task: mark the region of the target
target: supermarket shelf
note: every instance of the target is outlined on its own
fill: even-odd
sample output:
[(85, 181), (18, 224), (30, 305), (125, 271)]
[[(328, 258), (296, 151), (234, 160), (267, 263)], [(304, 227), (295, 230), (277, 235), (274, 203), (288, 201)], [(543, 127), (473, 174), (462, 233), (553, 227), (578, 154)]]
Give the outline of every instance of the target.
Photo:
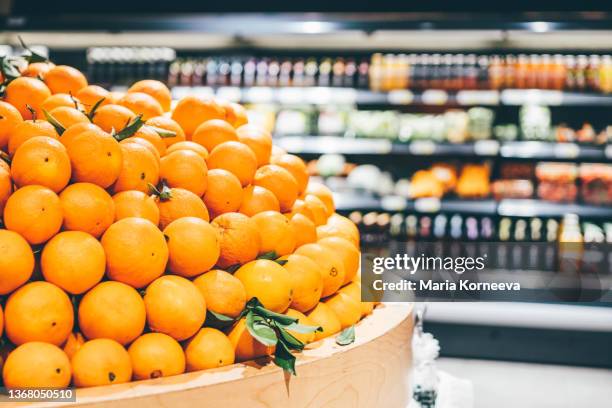
[(561, 217), (565, 214), (573, 213), (585, 218), (595, 218), (612, 219), (612, 207), (608, 206), (596, 206), (581, 204), (577, 204), (555, 203), (532, 199), (507, 199), (499, 201), (498, 210), (500, 216), (519, 216), (523, 217), (527, 216), (552, 217)]
[(612, 158), (612, 151), (608, 148), (605, 149), (592, 146), (585, 146), (574, 143), (559, 143), (532, 141), (519, 141), (517, 142), (506, 142), (501, 146), (500, 153), (503, 158), (529, 159), (544, 160), (572, 160), (595, 161), (606, 161)]

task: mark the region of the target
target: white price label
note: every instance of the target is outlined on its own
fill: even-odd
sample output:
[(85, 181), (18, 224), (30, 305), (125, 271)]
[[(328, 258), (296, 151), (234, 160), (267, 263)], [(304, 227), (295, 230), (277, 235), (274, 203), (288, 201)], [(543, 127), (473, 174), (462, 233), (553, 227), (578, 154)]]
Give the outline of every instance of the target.
[(416, 211), (423, 213), (436, 213), (440, 211), (441, 207), (441, 202), (439, 198), (431, 197), (429, 198), (420, 198), (415, 200), (414, 205)]
[(476, 155), (483, 156), (495, 156), (499, 153), (500, 146), (499, 142), (495, 140), (479, 140), (474, 143), (474, 150)]
[(463, 90), (457, 92), (457, 101), (459, 105), (498, 105), (500, 98), (499, 92), (495, 90)]
[(278, 101), (282, 104), (296, 104), (303, 103), (305, 97), (305, 93), (304, 88), (294, 87), (296, 88), (286, 87), (287, 88), (282, 88), (278, 90)]
[(612, 144), (607, 144), (609, 145), (606, 145), (604, 152), (606, 158), (611, 159), (612, 159)]
[(578, 157), (580, 153), (580, 148), (577, 144), (573, 143), (559, 143), (554, 145), (553, 152), (554, 150), (554, 156), (557, 158), (569, 159), (573, 159)]
[(305, 98), (306, 102), (313, 104), (327, 104), (331, 102), (332, 96), (332, 92), (331, 88), (325, 87), (314, 87), (306, 89), (305, 94)]
[(448, 93), (443, 90), (435, 90), (427, 90), (423, 92), (422, 96), (422, 100), (423, 104), (430, 105), (445, 105), (448, 101)]
[(333, 88), (334, 90), (331, 95), (332, 99), (332, 103), (340, 105), (352, 105), (356, 103), (357, 99), (357, 93), (355, 89), (347, 88)]
[(554, 105), (561, 105), (563, 101), (563, 94), (561, 91), (549, 90), (544, 90), (530, 89), (526, 90), (516, 89), (503, 90), (501, 94), (501, 100), (504, 105), (523, 105), (527, 104)]
[(414, 95), (411, 91), (407, 90), (391, 90), (387, 95), (388, 102), (393, 105), (407, 105), (412, 103), (414, 99)]
[(216, 96), (221, 99), (231, 102), (240, 102), (242, 96), (241, 89), (237, 87), (222, 87), (217, 90)]
[(428, 140), (417, 140), (409, 144), (409, 150), (411, 154), (416, 155), (430, 155), (434, 154), (437, 145), (433, 142)]
[(268, 103), (273, 101), (274, 95), (274, 90), (269, 87), (252, 87), (246, 91), (245, 101), (253, 103)]

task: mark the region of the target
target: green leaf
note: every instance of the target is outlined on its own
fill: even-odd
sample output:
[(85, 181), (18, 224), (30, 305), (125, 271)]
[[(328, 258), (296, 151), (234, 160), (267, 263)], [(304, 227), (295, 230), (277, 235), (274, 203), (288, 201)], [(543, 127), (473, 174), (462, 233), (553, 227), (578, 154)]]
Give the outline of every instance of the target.
[(296, 358), (294, 356), (283, 342), (279, 342), (275, 350), (274, 359), (274, 363), (278, 366), (289, 372), (293, 375), (296, 375), (295, 364)]
[(271, 319), (279, 323), (284, 325), (288, 325), (292, 323), (297, 322), (298, 319), (285, 315), (270, 311), (270, 310), (266, 309), (262, 306), (257, 306), (253, 307), (253, 311), (257, 314), (269, 319)]
[(278, 257), (275, 251), (268, 251), (270, 252), (266, 252), (258, 256), (257, 259), (274, 260)]
[(270, 326), (266, 324), (264, 318), (250, 311), (246, 316), (246, 325), (247, 329), (251, 335), (258, 341), (263, 344), (267, 346), (273, 346), (277, 344), (278, 340), (276, 333)]
[(293, 332), (305, 334), (315, 332), (321, 332), (323, 331), (322, 327), (318, 326), (312, 326), (299, 324), (298, 322), (295, 322), (288, 325), (284, 325), (283, 328), (286, 330), (295, 331)]
[(21, 36), (18, 36), (19, 42), (20, 40), (21, 46), (30, 54), (28, 54), (24, 56), (28, 63), (44, 62), (48, 62), (48, 58), (40, 54), (33, 51), (30, 47), (26, 45)]
[(142, 113), (136, 117), (129, 123), (125, 127), (125, 128), (118, 132), (113, 135), (117, 141), (121, 141), (127, 138), (132, 136), (144, 125), (144, 121), (142, 119)]
[(337, 344), (341, 346), (345, 346), (350, 344), (354, 342), (355, 340), (355, 331), (354, 326), (350, 326), (342, 331), (335, 339)]
[(235, 264), (226, 268), (226, 271), (229, 273), (233, 273), (237, 271), (241, 266), (240, 264)]
[(176, 132), (157, 127), (149, 125), (146, 126), (150, 128), (153, 130), (162, 138), (171, 138), (176, 137), (177, 133)]
[(167, 186), (166, 181), (162, 179), (158, 187), (157, 187), (151, 183), (147, 183), (149, 190), (149, 194), (157, 196), (161, 202), (170, 200), (172, 197), (172, 189)]
[(218, 313), (212, 311), (208, 308), (205, 322), (205, 326), (214, 328), (221, 329), (228, 327), (234, 322), (234, 319), (228, 316)]
[(43, 109), (43, 112), (48, 122), (52, 124), (55, 129), (60, 136), (66, 131), (65, 127), (47, 111), (48, 110)]
[(7, 83), (21, 76), (17, 63), (16, 59), (6, 56), (2, 56), (4, 57), (0, 57), (0, 70), (5, 79), (6, 84)]
[(92, 123), (95, 116), (97, 110), (105, 100), (107, 98), (102, 98), (96, 102), (93, 106), (90, 111), (87, 115), (88, 118)]
[(304, 344), (290, 333), (289, 333), (281, 327), (277, 326), (278, 332), (280, 336), (280, 341), (286, 345), (290, 349), (302, 351), (304, 347)]
[(273, 261), (275, 262), (281, 266), (283, 266), (289, 261), (287, 260), (276, 259), (276, 260)]

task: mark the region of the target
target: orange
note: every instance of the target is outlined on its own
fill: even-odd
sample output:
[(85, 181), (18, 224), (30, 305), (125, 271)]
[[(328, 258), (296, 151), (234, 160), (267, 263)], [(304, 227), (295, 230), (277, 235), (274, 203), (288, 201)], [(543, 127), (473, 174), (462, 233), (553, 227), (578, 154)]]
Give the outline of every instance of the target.
[(148, 94), (140, 92), (128, 92), (121, 98), (116, 103), (129, 109), (137, 115), (142, 115), (142, 120), (145, 121), (153, 117), (158, 116), (163, 114), (163, 109), (157, 100)]
[(6, 163), (0, 158), (0, 214), (2, 214), (4, 210), (4, 207), (13, 190), (13, 184), (12, 180), (10, 176), (10, 170), (7, 164), (5, 168), (2, 163)]
[(237, 177), (243, 187), (251, 183), (257, 169), (257, 160), (254, 154), (250, 148), (244, 144), (239, 142), (229, 141), (217, 145), (210, 153), (207, 163), (210, 169), (226, 169)]
[(137, 217), (146, 219), (152, 222), (153, 224), (158, 225), (160, 217), (159, 210), (155, 201), (154, 197), (148, 195), (140, 191), (131, 190), (115, 194), (112, 198), (115, 204), (115, 221), (130, 217)]
[(73, 382), (76, 387), (89, 387), (125, 383), (130, 381), (132, 376), (131, 358), (123, 346), (114, 340), (106, 339), (96, 339), (84, 343), (71, 359), (71, 363), (73, 376)]
[[(184, 131), (188, 141), (198, 126), (202, 123), (212, 119), (225, 119), (225, 110), (215, 101), (211, 99), (194, 96), (187, 96), (179, 101), (172, 113), (172, 119), (178, 123)], [(212, 150), (207, 147), (208, 151)]]
[(226, 102), (221, 104), (224, 108), (226, 113), (225, 120), (235, 128), (237, 128), (248, 123), (248, 119), (246, 109), (241, 105), (237, 103), (231, 102)]
[(54, 388), (61, 389), (69, 386), (71, 378), (71, 368), (69, 359), (66, 355), (59, 347), (43, 342), (29, 342), (18, 347), (10, 353), (5, 362), (3, 369), (3, 376), (4, 386), (9, 389), (44, 388)]
[(182, 188), (192, 192), (198, 196), (202, 196), (206, 191), (208, 183), (207, 173), (208, 169), (205, 161), (196, 152), (185, 150), (169, 153), (161, 159), (160, 170), (160, 178), (166, 181), (169, 187)]
[(339, 255), (327, 247), (314, 243), (302, 245), (294, 252), (308, 257), (320, 266), (319, 270), (323, 278), (323, 290), (321, 296), (324, 297), (330, 296), (340, 288), (344, 281), (345, 274), (344, 269), (344, 265)]
[(73, 174), (72, 175), (73, 180), (77, 182), (87, 182), (95, 184), (103, 188), (108, 188), (116, 181), (120, 174), (123, 161), (121, 147), (117, 141), (109, 134), (101, 130), (87, 130), (73, 137), (66, 146), (71, 162)]
[(320, 183), (312, 182), (308, 184), (305, 192), (316, 196), (324, 203), (327, 209), (327, 216), (329, 217), (335, 212), (335, 208), (332, 191), (328, 187)]
[(63, 344), (72, 330), (74, 313), (71, 301), (64, 291), (50, 283), (42, 281), (28, 283), (17, 290), (8, 298), (5, 308), (5, 333), (12, 343), (19, 345), (33, 341), (41, 341), (57, 345)]
[(342, 258), (344, 266), (345, 276), (343, 285), (351, 282), (359, 270), (360, 260), (360, 255), (359, 250), (355, 247), (353, 243), (341, 237), (326, 237), (318, 241), (318, 244), (325, 246), (331, 249)]
[(16, 185), (19, 187), (36, 184), (46, 187), (57, 193), (61, 191), (69, 182), (71, 174), (70, 158), (68, 156), (66, 149), (58, 140), (45, 136), (41, 136), (32, 138), (23, 143), (17, 150), (13, 158), (11, 165), (11, 176)]
[(295, 247), (296, 249), (305, 244), (317, 242), (317, 235), (316, 228), (314, 224), (310, 219), (305, 216), (301, 214), (294, 214), (290, 220), (290, 225), (293, 230), (295, 239)]
[(4, 316), (1, 305), (0, 308), (0, 336), (2, 335), (4, 327)]
[(147, 333), (135, 340), (130, 346), (128, 350), (132, 364), (133, 372), (133, 379), (138, 380), (151, 379), (182, 374), (185, 370), (185, 355), (179, 343), (171, 337), (162, 333)]
[(52, 93), (66, 93), (76, 95), (78, 91), (88, 85), (87, 80), (83, 74), (75, 68), (63, 65), (57, 65), (47, 71), (44, 77), (44, 80)]
[(322, 332), (315, 332), (315, 340), (319, 340), (333, 335), (341, 331), (341, 323), (338, 317), (332, 309), (327, 305), (323, 303), (318, 303), (316, 307), (306, 314), (315, 326), (318, 326), (322, 328)]
[(246, 321), (243, 317), (232, 327), (228, 333), (228, 337), (234, 349), (235, 360), (239, 362), (254, 359), (258, 357), (273, 355), (275, 348), (274, 346), (267, 346), (261, 343), (257, 339), (253, 338), (246, 327)]
[(244, 264), (256, 258), (258, 254), (261, 243), (261, 239), (255, 223), (248, 217), (242, 214), (232, 212), (223, 214), (217, 217), (212, 221), (212, 225), (220, 228), (221, 246), (221, 252), (217, 265), (223, 269), (237, 264)]
[(110, 132), (113, 131), (118, 132), (126, 127), (136, 116), (131, 110), (124, 106), (116, 104), (108, 104), (101, 107), (97, 110), (92, 122), (97, 125), (106, 132)]
[(119, 144), (124, 145), (130, 143), (134, 143), (146, 148), (153, 156), (158, 166), (160, 165), (160, 160), (161, 158), (159, 152), (153, 144), (149, 141), (143, 138), (139, 137), (130, 137), (123, 140)]
[[(84, 106), (86, 112), (90, 113), (92, 108), (99, 102), (100, 102), (99, 107), (110, 104), (114, 103), (113, 99), (110, 92), (103, 88), (99, 86), (95, 85), (89, 85), (82, 88), (77, 92), (74, 95)], [(103, 100), (102, 102), (99, 101)]]
[(252, 216), (263, 211), (280, 211), (280, 207), (278, 200), (274, 194), (265, 188), (258, 186), (248, 186), (243, 191), (243, 199), (240, 207), (238, 211), (248, 216)]
[[(61, 107), (66, 107), (70, 108), (81, 107), (79, 101), (68, 94), (63, 93), (59, 93), (50, 96), (45, 100), (41, 106), (41, 108), (49, 112), (56, 108)], [(61, 124), (65, 125), (62, 121)], [(40, 119), (44, 119), (44, 115), (43, 117)]]
[(294, 217), (292, 216), (296, 214), (300, 214), (308, 218), (314, 225), (315, 219), (314, 214), (310, 206), (306, 204), (306, 202), (302, 199), (298, 198), (294, 203), (289, 213), (287, 213), (289, 217)]
[(75, 124), (80, 123), (90, 123), (88, 117), (83, 113), (73, 107), (60, 106), (51, 110), (49, 114), (56, 120), (65, 128), (67, 128)]
[(114, 101), (111, 103), (116, 103), (116, 101), (122, 98), (126, 93), (127, 92), (117, 91), (111, 91), (110, 93), (112, 101)]
[(59, 197), (50, 189), (40, 186), (33, 185), (22, 187), (13, 193), (6, 203), (4, 211), (4, 222), (7, 229), (17, 232), (33, 245), (45, 242), (55, 235), (61, 228), (63, 217), (61, 205)]
[(239, 140), (249, 146), (256, 155), (258, 167), (268, 164), (270, 159), (272, 147), (272, 136), (266, 131), (253, 125), (245, 124), (237, 129), (237, 133)]
[(240, 208), (243, 196), (243, 191), (239, 180), (235, 175), (224, 169), (213, 169), (208, 172), (208, 184), (206, 192), (203, 199), (207, 207), (214, 216), (229, 212), (235, 212)]
[(21, 73), (22, 76), (30, 77), (35, 78), (40, 78), (44, 79), (44, 77), (49, 70), (56, 66), (52, 63), (48, 61), (46, 62), (40, 62), (30, 63)]
[(261, 244), (259, 252), (261, 254), (269, 252), (273, 252), (278, 256), (286, 255), (294, 251), (295, 243), (295, 237), (293, 231), (287, 218), (278, 212), (274, 211), (264, 211), (253, 216), (251, 219), (256, 224), (261, 237)]
[(79, 332), (71, 332), (62, 349), (70, 360), (75, 353), (76, 353), (85, 342), (83, 335)]
[(0, 258), (0, 291), (0, 295), (5, 295), (13, 291), (28, 281), (34, 269), (34, 255), (28, 243), (22, 236), (15, 232), (7, 230), (0, 229), (0, 251), (3, 255)]
[(91, 130), (92, 131), (102, 131), (98, 126), (92, 123), (79, 122), (69, 127), (68, 126), (59, 139), (61, 143), (65, 146), (67, 146), (73, 138), (83, 132)]
[(11, 135), (14, 128), (19, 124), (23, 122), (22, 117), (20, 113), (15, 107), (8, 103), (0, 100), (0, 150), (6, 150)]
[(355, 224), (347, 218), (338, 214), (334, 214), (329, 217), (326, 224), (317, 227), (317, 235), (319, 239), (331, 236), (338, 236), (346, 239), (354, 244), (356, 248), (359, 248), (359, 232)]
[(175, 274), (186, 277), (193, 277), (211, 269), (217, 262), (220, 252), (220, 247), (218, 231), (207, 222), (199, 218), (193, 217), (184, 217), (173, 221), (163, 231), (168, 245), (169, 255), (168, 270)]
[[(287, 316), (298, 319), (298, 324), (316, 327), (316, 324), (309, 318), (301, 312), (297, 310), (289, 308), (285, 313)], [(291, 330), (287, 330), (288, 333), (304, 344), (312, 343), (315, 339), (315, 332), (305, 333), (300, 333)]]
[(135, 132), (133, 136), (127, 139), (128, 140), (136, 138), (144, 139), (151, 143), (155, 148), (157, 150), (160, 157), (164, 156), (167, 152), (166, 148), (166, 144), (158, 132), (151, 126), (143, 125)]
[(322, 225), (327, 222), (327, 218), (326, 206), (321, 199), (316, 196), (312, 194), (306, 194), (304, 198), (304, 204), (310, 211), (313, 215), (313, 220), (316, 226)]
[(179, 188), (171, 188), (168, 193), (156, 198), (156, 201), (160, 216), (159, 227), (163, 229), (174, 220), (184, 217), (195, 217), (200, 218), (206, 221), (211, 221), (208, 210), (202, 199), (190, 191)]
[(136, 288), (144, 287), (155, 279), (163, 274), (168, 260), (168, 248), (163, 233), (150, 221), (140, 218), (124, 218), (111, 225), (104, 234), (101, 241), (106, 253), (107, 265), (107, 273), (110, 279), (119, 281), (130, 285)]
[(182, 277), (173, 275), (165, 275), (153, 281), (146, 289), (144, 299), (149, 327), (152, 331), (164, 333), (179, 341), (184, 340), (194, 335), (204, 323), (206, 316), (206, 302), (198, 288), (190, 281)]
[(164, 112), (170, 111), (171, 101), (172, 100), (170, 91), (166, 85), (159, 81), (158, 80), (147, 80), (143, 80), (136, 82), (128, 89), (128, 93), (133, 92), (139, 92), (147, 94), (153, 97), (159, 103), (162, 108)]
[(321, 274), (319, 265), (309, 258), (305, 256), (297, 254), (293, 254), (279, 258), (287, 261), (283, 266), (289, 273), (292, 286), (292, 297), (291, 308), (301, 312), (305, 312), (313, 308), (320, 300), (323, 288), (323, 279)]
[(324, 303), (332, 309), (340, 321), (342, 329), (349, 327), (357, 323), (361, 317), (361, 307), (360, 302), (357, 301), (349, 295), (342, 292), (338, 292), (324, 301)]
[(6, 87), (4, 100), (14, 106), (21, 114), (24, 119), (33, 119), (33, 115), (28, 106), (33, 109), (37, 118), (41, 119), (45, 117), (42, 110), (42, 103), (51, 95), (51, 91), (44, 82), (36, 78), (24, 77), (19, 77), (10, 82)]
[(58, 286), (71, 294), (81, 294), (95, 286), (104, 277), (105, 267), (105, 255), (101, 244), (93, 237), (86, 233), (78, 231), (66, 231), (58, 234), (49, 241), (43, 249), (41, 259), (41, 269), (45, 280)]
[(79, 305), (78, 312), (79, 327), (87, 339), (106, 338), (114, 340), (123, 345), (129, 344), (143, 332), (145, 326), (146, 316), (144, 301), (138, 292), (131, 287), (120, 282), (106, 281), (100, 283), (84, 295)]
[(170, 137), (165, 136), (161, 138), (167, 147), (172, 146), (173, 144), (181, 142), (186, 140), (185, 134), (183, 130), (177, 122), (170, 118), (165, 116), (156, 116), (151, 118), (146, 121), (146, 125), (155, 129), (158, 131), (163, 131), (159, 133), (163, 133), (165, 131), (173, 132), (177, 135)]
[(206, 301), (207, 310), (234, 318), (238, 316), (244, 308), (247, 300), (246, 296), (246, 291), (241, 281), (231, 274), (222, 270), (216, 269), (207, 272), (196, 278), (193, 282), (202, 294)]
[(206, 161), (209, 155), (208, 151), (201, 145), (191, 141), (182, 141), (172, 144), (166, 151), (166, 153), (169, 154), (176, 151), (183, 150), (187, 150), (192, 151), (198, 154), (202, 159)]
[(256, 170), (253, 184), (263, 187), (271, 191), (278, 199), (280, 206), (281, 212), (285, 212), (290, 211), (294, 203), (298, 196), (297, 184), (294, 177), (285, 169), (276, 165), (264, 165)]
[(338, 292), (344, 293), (352, 297), (355, 301), (360, 303), (361, 309), (361, 318), (372, 313), (374, 306), (374, 302), (361, 301), (361, 286), (359, 282), (352, 282), (341, 288)]
[(114, 192), (133, 190), (148, 192), (150, 184), (156, 185), (159, 179), (160, 171), (160, 167), (153, 153), (146, 147), (137, 143), (127, 143), (121, 145), (123, 163), (118, 177), (113, 187)]
[(97, 238), (103, 234), (114, 221), (115, 206), (111, 197), (103, 188), (91, 183), (76, 183), (67, 187), (60, 195), (60, 199), (64, 216), (64, 229), (68, 230), (85, 232), (92, 235)]
[(186, 365), (187, 371), (195, 371), (226, 366), (234, 363), (235, 358), (233, 345), (227, 336), (222, 332), (213, 328), (202, 328), (197, 334), (186, 343), (185, 348)]
[(207, 149), (210, 152), (219, 144), (230, 141), (238, 141), (238, 136), (234, 128), (224, 120), (218, 119), (213, 119), (204, 122), (197, 127), (191, 136), (192, 141), (201, 145)]
[(297, 156), (290, 154), (286, 154), (282, 155), (278, 155), (270, 157), (270, 163), (280, 166), (289, 171), (296, 181), (298, 186), (298, 195), (302, 195), (308, 185), (309, 177), (306, 166), (303, 160)]
[(8, 153), (12, 156), (16, 151), (25, 141), (38, 136), (47, 136), (53, 138), (58, 139), (59, 137), (54, 127), (48, 122), (41, 120), (32, 121), (30, 120), (26, 120), (16, 125), (11, 131), (8, 146)]
[(242, 282), (245, 288), (248, 300), (256, 296), (266, 308), (272, 311), (280, 313), (284, 312), (289, 306), (292, 300), (292, 284), (290, 275), (288, 271), (277, 263), (273, 261), (264, 259), (261, 259), (249, 262), (242, 266), (235, 272), (234, 276)]
[(273, 145), (272, 148), (271, 154), (271, 158), (275, 156), (277, 156), (287, 154), (287, 151), (283, 149), (276, 145)]

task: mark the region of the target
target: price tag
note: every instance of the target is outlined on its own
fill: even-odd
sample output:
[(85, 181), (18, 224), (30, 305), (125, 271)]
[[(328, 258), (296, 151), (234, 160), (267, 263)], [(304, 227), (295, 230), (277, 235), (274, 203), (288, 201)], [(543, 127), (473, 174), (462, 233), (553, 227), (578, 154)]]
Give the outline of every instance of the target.
[(510, 89), (502, 91), (501, 96), (502, 104), (509, 105), (539, 104), (544, 105), (561, 105), (563, 101), (563, 94), (561, 91), (529, 89), (529, 90)]
[(286, 87), (278, 90), (278, 101), (282, 104), (296, 104), (303, 103), (304, 99), (305, 99), (304, 88), (295, 87), (295, 88), (290, 87)]
[(430, 155), (434, 154), (437, 145), (433, 142), (428, 140), (419, 140), (413, 142), (409, 144), (409, 150), (411, 154), (416, 155)]
[(392, 212), (399, 211), (403, 211), (407, 206), (407, 202), (405, 198), (400, 196), (394, 195), (384, 196), (381, 200), (381, 208), (386, 211)]
[(331, 94), (331, 102), (335, 104), (342, 105), (352, 105), (356, 103), (357, 99), (357, 93), (355, 89), (347, 88), (332, 88), (335, 90)]
[(331, 102), (332, 96), (332, 92), (331, 88), (325, 87), (314, 87), (306, 90), (305, 95), (306, 102), (314, 104), (327, 104)]
[(216, 97), (226, 100), (230, 102), (240, 102), (242, 96), (241, 89), (237, 87), (222, 87), (218, 89)]
[(441, 207), (441, 202), (439, 198), (432, 197), (430, 198), (420, 198), (415, 200), (414, 203), (415, 211), (423, 213), (436, 213), (440, 211)]
[(559, 158), (568, 159), (573, 159), (578, 157), (580, 153), (580, 148), (577, 144), (573, 143), (559, 143), (554, 145), (553, 149), (555, 158)]
[(443, 90), (425, 90), (422, 95), (422, 100), (423, 104), (430, 105), (445, 105), (448, 101), (448, 93)]
[(609, 145), (606, 145), (604, 152), (606, 158), (611, 159), (612, 159), (612, 144), (607, 144)]
[(459, 92), (458, 90), (456, 98), (459, 105), (498, 105), (500, 98), (499, 92), (494, 90), (464, 90)]
[(476, 155), (483, 156), (495, 156), (499, 153), (500, 146), (499, 142), (495, 140), (479, 140), (474, 143), (474, 150)]
[(391, 90), (387, 95), (388, 102), (393, 105), (407, 105), (412, 103), (414, 99), (414, 95), (411, 91), (407, 90)]
[(214, 96), (214, 90), (210, 87), (200, 86), (197, 86), (189, 88), (189, 94), (204, 98), (210, 98)]
[(290, 153), (299, 153), (303, 152), (305, 143), (305, 139), (302, 137), (296, 137), (284, 136), (286, 137), (281, 137), (275, 140), (275, 143), (278, 143), (278, 146)]
[(274, 92), (272, 88), (268, 87), (252, 87), (246, 91), (245, 98), (245, 102), (258, 103), (268, 103), (273, 101), (274, 97)]

